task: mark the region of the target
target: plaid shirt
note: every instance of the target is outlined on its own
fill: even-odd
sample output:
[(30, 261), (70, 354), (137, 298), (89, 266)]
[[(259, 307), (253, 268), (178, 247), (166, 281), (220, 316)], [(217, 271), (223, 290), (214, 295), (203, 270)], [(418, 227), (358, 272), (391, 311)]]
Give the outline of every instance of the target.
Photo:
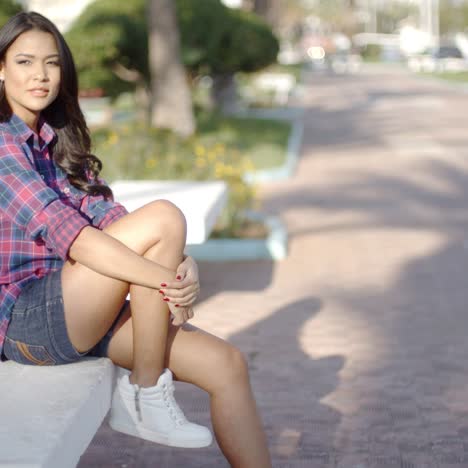
[(56, 136), (52, 128), (41, 118), (39, 125), (40, 130), (37, 136), (18, 116), (13, 115), (9, 121), (0, 123), (0, 357), (13, 306), (23, 287), (31, 281), (61, 268), (68, 255), (69, 248), (84, 227), (90, 225), (102, 229), (128, 213), (125, 208), (112, 200), (106, 200), (101, 196), (91, 196), (71, 185), (65, 174), (52, 160), (49, 150), (49, 146)]

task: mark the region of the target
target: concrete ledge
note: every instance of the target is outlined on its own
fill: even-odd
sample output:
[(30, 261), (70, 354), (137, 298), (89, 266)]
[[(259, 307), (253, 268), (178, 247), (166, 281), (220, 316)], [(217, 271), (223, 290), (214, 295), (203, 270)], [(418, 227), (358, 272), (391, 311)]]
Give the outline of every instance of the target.
[(41, 468), (74, 468), (97, 431), (110, 407), (114, 375), (114, 366), (110, 360), (105, 358), (96, 359), (90, 358), (77, 363), (52, 367), (25, 366), (9, 361), (0, 364), (0, 413), (2, 421), (0, 427), (0, 467)]
[(121, 180), (111, 184), (115, 199), (124, 205), (130, 212), (154, 200), (161, 199), (167, 199), (179, 207), (186, 217), (187, 223), (187, 244), (201, 244), (208, 238), (215, 223), (226, 203), (228, 190), (225, 181), (179, 181)]
[(220, 239), (210, 239), (200, 245), (189, 246), (185, 251), (197, 260), (211, 262), (251, 260), (265, 259), (280, 260), (286, 258), (288, 249), (288, 237), (287, 230), (280, 220), (275, 217), (266, 217), (260, 214), (250, 215), (257, 220), (263, 220), (269, 228), (270, 232), (269, 236), (265, 239), (236, 239), (232, 238)]

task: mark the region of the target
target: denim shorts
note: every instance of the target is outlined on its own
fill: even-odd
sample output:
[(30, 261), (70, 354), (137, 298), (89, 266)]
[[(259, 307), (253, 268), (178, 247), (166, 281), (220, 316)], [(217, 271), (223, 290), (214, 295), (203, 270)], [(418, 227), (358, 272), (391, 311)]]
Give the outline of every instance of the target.
[(84, 356), (107, 357), (107, 348), (112, 337), (115, 326), (125, 309), (127, 303), (125, 302), (113, 324), (104, 337), (88, 352), (81, 353), (76, 350), (70, 341), (66, 327), (62, 294), (61, 277), (61, 270), (49, 274), (42, 278), (31, 282), (24, 287), (14, 306), (4, 343), (3, 353), (5, 358), (24, 364), (37, 365), (55, 365), (75, 362)]

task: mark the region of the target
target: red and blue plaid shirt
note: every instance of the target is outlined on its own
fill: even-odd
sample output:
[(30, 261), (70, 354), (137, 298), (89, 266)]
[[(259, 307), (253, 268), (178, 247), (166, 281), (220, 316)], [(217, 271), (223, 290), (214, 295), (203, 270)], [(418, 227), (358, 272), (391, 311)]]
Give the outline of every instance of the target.
[(18, 116), (13, 115), (9, 121), (0, 123), (0, 357), (13, 306), (23, 287), (31, 281), (61, 268), (68, 255), (69, 248), (84, 227), (90, 225), (101, 229), (127, 214), (127, 209), (112, 200), (105, 200), (103, 196), (91, 196), (71, 185), (65, 174), (52, 160), (49, 147), (56, 137), (52, 128), (41, 118), (39, 125), (39, 134), (35, 134)]

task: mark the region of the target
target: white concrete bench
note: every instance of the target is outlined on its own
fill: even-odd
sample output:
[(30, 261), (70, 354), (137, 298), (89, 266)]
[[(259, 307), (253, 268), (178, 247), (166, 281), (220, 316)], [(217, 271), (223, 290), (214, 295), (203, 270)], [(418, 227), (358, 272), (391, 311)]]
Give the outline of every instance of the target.
[(209, 237), (215, 223), (227, 201), (227, 187), (225, 181), (130, 181), (117, 181), (111, 184), (115, 199), (120, 202), (130, 211), (134, 210), (155, 199), (166, 199), (177, 205), (183, 212), (187, 220), (187, 244), (201, 244)]
[(0, 363), (0, 466), (6, 468), (74, 468), (100, 426), (110, 406), (114, 377), (114, 366), (108, 358), (86, 360), (78, 363), (53, 367), (24, 366), (11, 361)]
[[(10, 361), (0, 363), (0, 468), (74, 468), (100, 426), (109, 409), (116, 371), (116, 367), (107, 358), (95, 359), (90, 358), (78, 363), (53, 367), (24, 366)], [(112, 185), (116, 200), (120, 201), (131, 211), (154, 199), (161, 198), (170, 200), (182, 210), (187, 218), (188, 234), (188, 243), (197, 244), (206, 240), (226, 201), (227, 191), (225, 182), (187, 182), (119, 181)]]
[(274, 96), (274, 103), (281, 105), (286, 105), (289, 99), (290, 94), (296, 84), (296, 80), (293, 74), (286, 73), (262, 73), (257, 77), (256, 77), (253, 83), (254, 87), (264, 91), (273, 92)]

